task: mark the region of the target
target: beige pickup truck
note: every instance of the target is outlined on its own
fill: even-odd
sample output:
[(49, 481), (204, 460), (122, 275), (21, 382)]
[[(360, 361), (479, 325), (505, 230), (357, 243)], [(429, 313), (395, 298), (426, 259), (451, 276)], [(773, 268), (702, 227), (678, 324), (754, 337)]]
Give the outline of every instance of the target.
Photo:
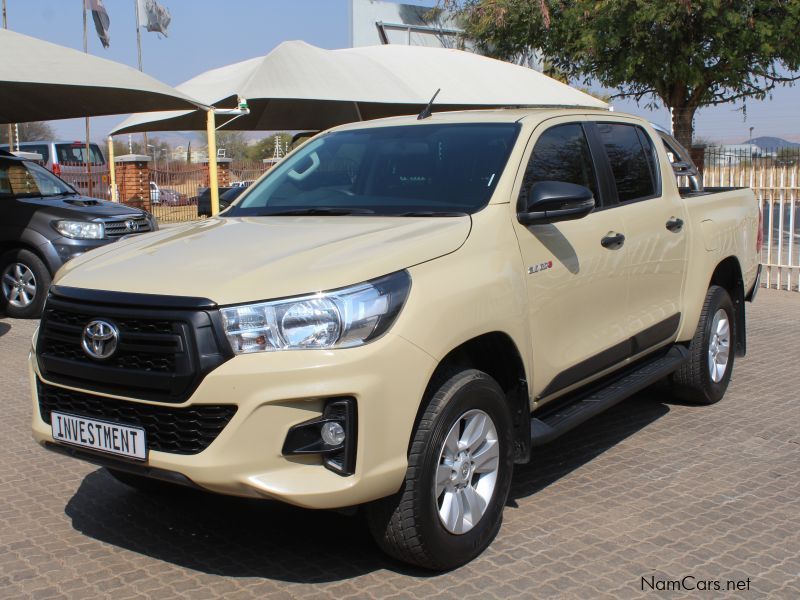
[(758, 289), (761, 230), (758, 206), (750, 189), (679, 189), (676, 176), (691, 174), (674, 141), (638, 118), (606, 111), (545, 108), (443, 113), (346, 125), (311, 138), (258, 181), (219, 217), (126, 240), (73, 259), (58, 274), (50, 292), (30, 361), (34, 438), (48, 448), (107, 467), (119, 480), (142, 489), (167, 482), (225, 494), (279, 500), (315, 510), (362, 506), (379, 546), (401, 560), (438, 570), (465, 564), (487, 547), (498, 531), (515, 464), (538, 460), (535, 449), (664, 377), (681, 397), (705, 405), (723, 398), (736, 357), (745, 354), (745, 304)]

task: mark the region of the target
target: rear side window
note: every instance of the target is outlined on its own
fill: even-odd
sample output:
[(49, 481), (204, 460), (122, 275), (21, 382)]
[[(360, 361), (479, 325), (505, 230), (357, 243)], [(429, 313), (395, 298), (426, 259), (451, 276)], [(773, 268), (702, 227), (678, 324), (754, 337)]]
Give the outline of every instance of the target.
[(597, 129), (601, 140), (605, 148), (612, 171), (620, 203), (656, 197), (659, 189), (655, 158), (655, 151), (648, 135), (639, 127), (634, 125), (611, 123), (597, 123)]
[[(532, 184), (542, 181), (560, 181), (585, 186), (592, 191), (596, 199), (598, 199), (596, 176), (588, 143), (581, 124), (574, 123), (554, 126), (543, 133), (537, 141), (527, 167), (523, 183), (522, 194), (526, 194)], [(520, 203), (524, 205), (527, 198), (523, 196)]]

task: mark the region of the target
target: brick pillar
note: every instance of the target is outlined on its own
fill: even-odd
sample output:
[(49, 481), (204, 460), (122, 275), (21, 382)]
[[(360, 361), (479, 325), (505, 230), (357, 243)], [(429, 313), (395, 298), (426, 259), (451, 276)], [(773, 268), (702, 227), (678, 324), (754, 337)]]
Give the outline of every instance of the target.
[(704, 161), (706, 146), (702, 145), (698, 145), (696, 146), (692, 146), (689, 151), (690, 155), (698, 170), (700, 175), (702, 175), (704, 171)]
[[(231, 183), (231, 176), (230, 167), (232, 160), (231, 158), (217, 158), (218, 180), (219, 187), (229, 187)], [(203, 187), (209, 187), (209, 176), (208, 161), (207, 159), (203, 161)]]
[(115, 157), (116, 173), (116, 179), (119, 191), (119, 202), (149, 211), (152, 211), (149, 182), (150, 183), (149, 161), (152, 159), (146, 155), (129, 154)]

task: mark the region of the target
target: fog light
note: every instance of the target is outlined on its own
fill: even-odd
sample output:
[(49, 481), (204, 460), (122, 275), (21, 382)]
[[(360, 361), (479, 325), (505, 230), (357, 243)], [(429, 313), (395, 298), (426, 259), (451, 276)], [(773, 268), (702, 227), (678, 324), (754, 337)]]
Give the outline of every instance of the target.
[(323, 424), (321, 431), (321, 437), (325, 444), (331, 446), (337, 446), (343, 443), (346, 436), (345, 431), (341, 424), (337, 422), (328, 422)]
[(324, 467), (342, 476), (352, 475), (355, 470), (358, 425), (357, 424), (357, 408), (355, 399), (350, 397), (334, 398), (327, 401), (320, 416), (295, 425), (289, 429), (282, 450), (284, 456), (308, 454), (320, 454)]

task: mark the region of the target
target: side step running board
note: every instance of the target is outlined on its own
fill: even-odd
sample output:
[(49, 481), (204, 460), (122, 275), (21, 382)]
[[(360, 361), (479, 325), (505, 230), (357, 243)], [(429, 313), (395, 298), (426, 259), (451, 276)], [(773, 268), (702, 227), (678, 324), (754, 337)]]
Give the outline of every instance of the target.
[(682, 346), (674, 346), (664, 355), (639, 367), (601, 389), (592, 392), (540, 418), (531, 418), (531, 446), (542, 446), (593, 417), (661, 379), (673, 372), (688, 358), (688, 350)]

